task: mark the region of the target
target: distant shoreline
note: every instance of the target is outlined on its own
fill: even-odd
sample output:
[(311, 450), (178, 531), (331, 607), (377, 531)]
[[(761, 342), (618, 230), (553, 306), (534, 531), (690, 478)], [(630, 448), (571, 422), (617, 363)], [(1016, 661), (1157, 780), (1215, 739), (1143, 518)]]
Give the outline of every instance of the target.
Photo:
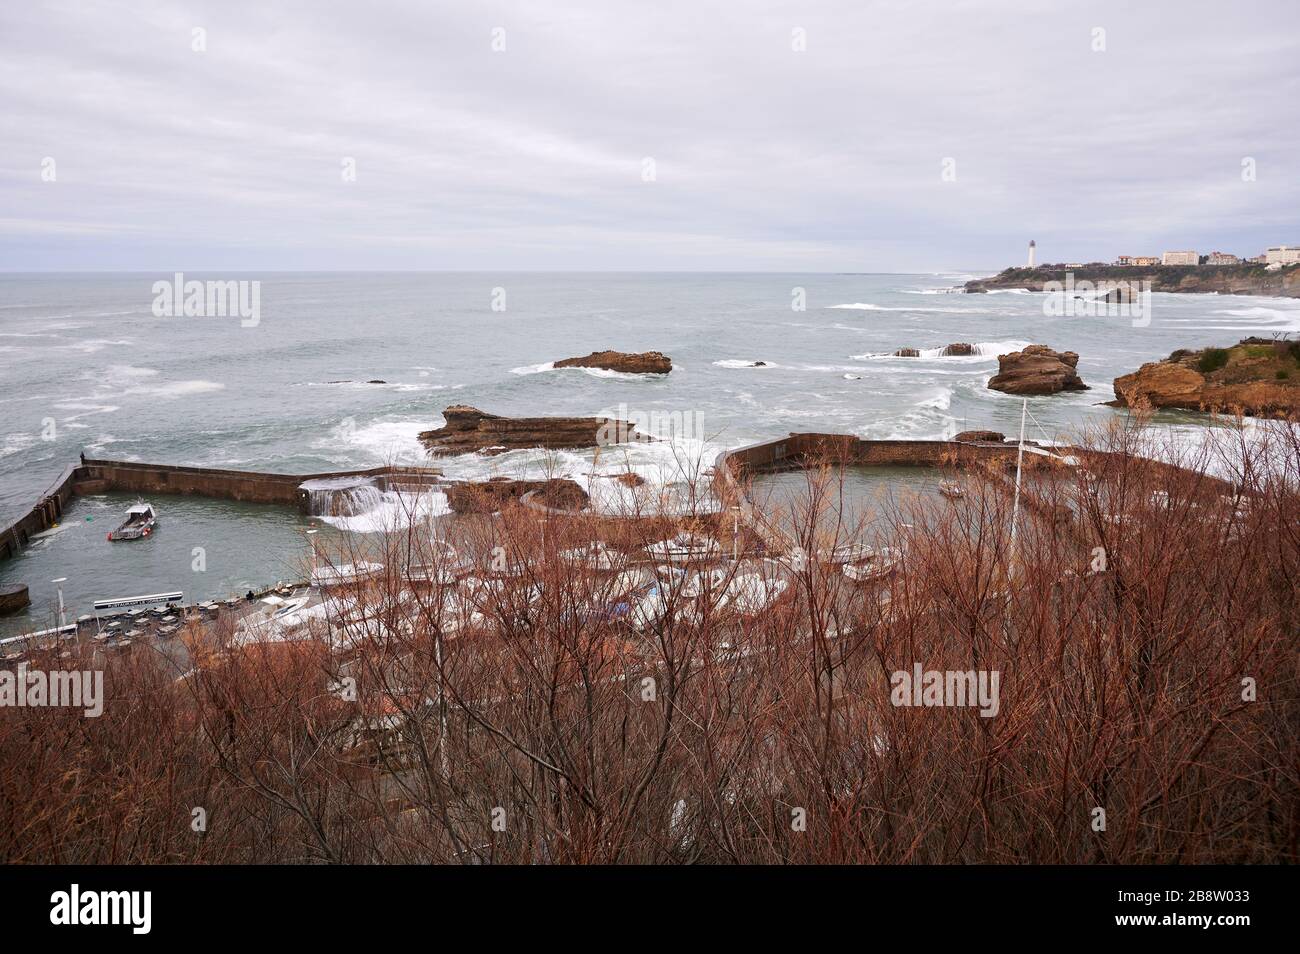
[(1031, 268), (1008, 268), (994, 276), (969, 281), (963, 286), (965, 293), (983, 293), (992, 288), (1025, 288), (1032, 291), (1042, 291), (1048, 282), (1066, 282), (1067, 275), (1071, 275), (1074, 282), (1149, 282), (1151, 291), (1166, 293), (1214, 293), (1230, 295), (1254, 295), (1284, 298), (1300, 298), (1300, 264), (1272, 271), (1259, 264), (1242, 265), (1148, 266), (1088, 265), (1077, 267), (1054, 265)]

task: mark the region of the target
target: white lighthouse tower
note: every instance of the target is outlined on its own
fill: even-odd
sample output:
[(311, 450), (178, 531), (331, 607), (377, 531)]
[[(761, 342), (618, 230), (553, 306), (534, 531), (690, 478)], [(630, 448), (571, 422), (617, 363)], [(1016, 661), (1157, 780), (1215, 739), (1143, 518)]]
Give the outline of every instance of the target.
[(1036, 244), (1034, 240), (1030, 240), (1028, 247), (1028, 252), (1027, 267), (1031, 269), (1035, 267), (1036, 247)]

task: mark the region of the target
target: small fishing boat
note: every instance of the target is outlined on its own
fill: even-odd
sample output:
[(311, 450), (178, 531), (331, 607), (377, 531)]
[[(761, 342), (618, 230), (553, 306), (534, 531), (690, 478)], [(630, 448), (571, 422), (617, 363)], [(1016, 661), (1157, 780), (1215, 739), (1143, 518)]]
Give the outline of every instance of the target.
[(561, 551), (559, 557), (568, 565), (602, 571), (618, 570), (624, 563), (622, 555), (608, 547), (603, 541), (594, 541), (587, 546)]
[(871, 560), (861, 563), (844, 565), (842, 571), (847, 579), (857, 582), (868, 582), (885, 578), (896, 570), (902, 558), (902, 551), (894, 547), (883, 547)]
[(694, 573), (687, 581), (682, 589), (682, 595), (689, 599), (693, 599), (716, 592), (720, 592), (725, 585), (728, 577), (728, 571), (720, 566)]
[(952, 481), (941, 481), (938, 486), (938, 492), (945, 497), (952, 499), (961, 499), (965, 497), (967, 493), (966, 489), (962, 484)]
[(774, 603), (789, 587), (787, 580), (776, 578), (765, 578), (756, 573), (747, 573), (736, 577), (727, 589), (731, 608), (740, 615), (748, 617), (756, 616)]
[(682, 532), (669, 539), (647, 546), (646, 550), (654, 557), (671, 561), (681, 561), (714, 559), (721, 555), (721, 545), (714, 539), (707, 536)]
[(821, 561), (833, 565), (841, 565), (861, 562), (872, 558), (876, 552), (871, 545), (860, 542), (852, 542), (836, 546), (832, 549), (818, 551), (818, 555)]
[(409, 563), (405, 572), (406, 580), (413, 584), (425, 584), (452, 585), (460, 577), (473, 570), (473, 563), (466, 558), (462, 558), (456, 549), (446, 541), (435, 540), (431, 546), (430, 559), (426, 561)]
[(631, 605), (627, 618), (631, 626), (638, 631), (646, 630), (656, 625), (667, 616), (669, 609), (670, 597), (668, 592), (662, 584), (656, 584), (642, 597)]
[(310, 582), (311, 586), (321, 588), (358, 583), (377, 578), (385, 569), (384, 564), (359, 560), (356, 564), (350, 563), (322, 566), (312, 570)]
[(157, 524), (156, 514), (151, 504), (141, 501), (131, 507), (127, 510), (126, 520), (106, 536), (109, 541), (135, 540), (150, 536)]

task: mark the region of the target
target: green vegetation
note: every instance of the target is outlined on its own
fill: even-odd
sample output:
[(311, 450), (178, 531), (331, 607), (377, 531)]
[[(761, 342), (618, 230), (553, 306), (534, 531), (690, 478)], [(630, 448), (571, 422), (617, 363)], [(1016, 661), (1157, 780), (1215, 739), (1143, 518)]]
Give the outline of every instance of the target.
[(1199, 359), (1198, 368), (1204, 375), (1225, 367), (1228, 363), (1229, 353), (1227, 349), (1219, 348), (1206, 348)]
[(1286, 369), (1280, 369), (1275, 372), (1275, 376), (1277, 380), (1287, 380), (1290, 376), (1290, 371)]

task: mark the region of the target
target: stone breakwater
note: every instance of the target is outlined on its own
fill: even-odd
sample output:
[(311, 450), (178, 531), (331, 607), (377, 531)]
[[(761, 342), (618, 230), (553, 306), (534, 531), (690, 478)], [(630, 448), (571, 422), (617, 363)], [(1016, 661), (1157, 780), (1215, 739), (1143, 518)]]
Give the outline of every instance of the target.
[(300, 487), (306, 481), (348, 478), (370, 478), (383, 490), (411, 489), (439, 484), (441, 472), (434, 468), (392, 467), (305, 474), (270, 473), (175, 465), (90, 459), (84, 459), (78, 464), (69, 466), (29, 511), (0, 528), (0, 559), (15, 556), (33, 536), (59, 523), (73, 496), (123, 492), (143, 495), (166, 494), (190, 495), (244, 502), (286, 505), (307, 512), (311, 495)]

